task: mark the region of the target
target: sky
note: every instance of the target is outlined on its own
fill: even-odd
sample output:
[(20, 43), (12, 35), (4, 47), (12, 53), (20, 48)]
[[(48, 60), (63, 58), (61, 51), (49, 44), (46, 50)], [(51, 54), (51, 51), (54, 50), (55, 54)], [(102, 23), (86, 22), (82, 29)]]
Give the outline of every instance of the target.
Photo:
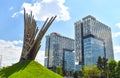
[[(20, 55), (21, 55), (23, 40), (24, 29), (24, 25), (23, 8), (25, 8), (27, 13), (30, 13), (30, 11), (33, 11), (33, 14), (37, 22), (38, 28), (40, 29), (44, 22), (44, 21), (47, 17), (51, 17), (57, 15), (57, 17), (56, 19), (48, 30), (45, 35), (47, 35), (53, 32), (56, 32), (64, 36), (69, 37), (74, 39), (74, 23), (79, 20), (88, 15), (92, 15), (93, 16), (98, 20), (107, 25), (110, 27), (111, 27), (112, 33), (113, 44), (114, 54), (115, 60), (118, 61), (120, 60), (120, 18), (120, 8), (119, 10), (120, 4), (120, 0), (1, 0), (0, 3), (0, 59), (1, 61), (0, 62), (2, 67), (5, 66), (11, 65), (19, 61)], [(45, 36), (44, 36), (41, 43), (41, 47), (39, 51), (35, 60), (39, 62), (43, 65), (44, 65), (45, 44), (46, 38), (45, 40)]]

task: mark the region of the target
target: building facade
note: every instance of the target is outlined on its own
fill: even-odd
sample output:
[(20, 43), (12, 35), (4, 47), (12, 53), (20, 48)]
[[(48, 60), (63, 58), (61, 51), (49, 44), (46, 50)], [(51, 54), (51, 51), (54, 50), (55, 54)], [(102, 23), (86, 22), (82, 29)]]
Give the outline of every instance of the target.
[(75, 46), (76, 58), (76, 62), (79, 62), (77, 63), (87, 65), (89, 64), (94, 65), (96, 62), (98, 58), (98, 56), (105, 57), (109, 60), (110, 59), (114, 59), (113, 48), (111, 33), (111, 31), (110, 27), (109, 27), (106, 25), (102, 23), (97, 20), (96, 19), (96, 18), (90, 15), (89, 15), (85, 17), (81, 20), (74, 23), (75, 27)]
[(67, 72), (71, 71), (74, 71), (75, 69), (75, 53), (72, 51), (68, 50), (64, 50), (64, 68), (66, 72), (69, 71)]
[[(73, 53), (74, 49), (74, 40), (66, 37), (62, 36), (59, 34), (55, 32), (51, 33), (51, 34), (46, 36), (46, 41), (45, 56), (45, 66), (49, 68), (53, 68), (57, 66), (61, 66), (65, 69), (68, 70), (72, 70), (74, 67), (74, 62), (75, 64), (74, 57), (74, 51)], [(72, 61), (69, 61), (70, 60)]]

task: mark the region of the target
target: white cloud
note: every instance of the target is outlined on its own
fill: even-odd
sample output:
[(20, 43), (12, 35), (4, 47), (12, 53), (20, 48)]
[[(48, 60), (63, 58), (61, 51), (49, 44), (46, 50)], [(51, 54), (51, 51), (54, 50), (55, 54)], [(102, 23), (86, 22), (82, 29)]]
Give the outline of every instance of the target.
[(120, 61), (120, 46), (118, 45), (113, 47), (114, 51), (115, 60), (118, 61)]
[(43, 0), (41, 1), (36, 1), (33, 3), (28, 3), (24, 2), (21, 7), (22, 9), (20, 12), (18, 12), (14, 13), (12, 17), (14, 17), (20, 13), (22, 13), (23, 15), (23, 8), (25, 8), (27, 13), (30, 13), (32, 11), (34, 16), (36, 20), (40, 21), (44, 21), (47, 17), (51, 17), (52, 16), (57, 15), (57, 20), (60, 21), (60, 20), (65, 21), (70, 19), (70, 15), (68, 11), (68, 7), (64, 5), (65, 1), (66, 0)]
[[(113, 39), (115, 37), (120, 37), (120, 32), (115, 32), (113, 33), (112, 34)], [(114, 25), (117, 27), (120, 28), (120, 23), (118, 23)]]
[(114, 53), (115, 59), (116, 61), (120, 61), (120, 52), (118, 53)]
[[(19, 46), (23, 44), (21, 43), (24, 42), (20, 40), (16, 41), (18, 40), (12, 41), (10, 41), (0, 40), (0, 56), (2, 56), (2, 59), (0, 59), (2, 68), (4, 66), (8, 66), (14, 63), (17, 63), (19, 61), (21, 54), (22, 50), (22, 46)], [(42, 51), (43, 52), (39, 51), (38, 56), (37, 54), (36, 60), (42, 64), (43, 66), (44, 64), (44, 52)]]
[(17, 41), (10, 41), (0, 40), (0, 54), (2, 57), (2, 62), (1, 60), (2, 66), (7, 66), (13, 64), (11, 63), (15, 63), (18, 62), (21, 54), (21, 49), (23, 49), (19, 46), (17, 45), (22, 44), (22, 41), (21, 40)]
[(19, 14), (19, 12), (17, 12), (15, 13), (11, 16), (13, 18)]
[(116, 25), (119, 29), (120, 27), (120, 23), (117, 23)]
[(115, 38), (116, 37), (120, 37), (120, 32), (115, 32), (117, 33), (112, 33), (112, 37)]
[(39, 51), (37, 55), (35, 60), (39, 62), (40, 64), (44, 65), (45, 52), (43, 51)]
[(114, 46), (113, 48), (115, 53), (116, 53), (120, 52), (120, 46), (118, 45), (119, 46)]
[(9, 9), (10, 11), (14, 9), (14, 7), (12, 5)]
[(52, 2), (52, 0), (43, 0), (43, 2), (48, 3)]

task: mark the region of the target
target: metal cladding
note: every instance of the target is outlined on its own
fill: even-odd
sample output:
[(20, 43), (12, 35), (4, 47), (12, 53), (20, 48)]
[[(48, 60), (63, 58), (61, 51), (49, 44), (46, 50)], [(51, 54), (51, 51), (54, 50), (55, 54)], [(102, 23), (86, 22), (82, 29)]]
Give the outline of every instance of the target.
[(42, 27), (40, 31), (38, 33), (38, 28), (35, 20), (33, 14), (32, 16), (32, 11), (30, 15), (25, 12), (25, 8), (24, 10), (24, 36), (23, 47), (21, 56), (20, 61), (23, 60), (34, 60), (37, 54), (39, 49), (40, 49), (41, 45), (40, 44), (43, 37), (46, 32), (50, 26), (57, 16), (56, 16), (49, 18), (51, 19), (47, 18)]

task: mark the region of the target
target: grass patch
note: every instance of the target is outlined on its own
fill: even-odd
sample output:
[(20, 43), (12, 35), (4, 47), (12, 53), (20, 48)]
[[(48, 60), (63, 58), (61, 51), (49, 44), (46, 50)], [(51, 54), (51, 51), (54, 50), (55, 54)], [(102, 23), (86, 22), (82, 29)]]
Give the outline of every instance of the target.
[(35, 61), (23, 61), (21, 62), (20, 62), (6, 68), (4, 68), (1, 70), (0, 71), (0, 78), (63, 78), (63, 77), (49, 70), (48, 69), (37, 62)]

